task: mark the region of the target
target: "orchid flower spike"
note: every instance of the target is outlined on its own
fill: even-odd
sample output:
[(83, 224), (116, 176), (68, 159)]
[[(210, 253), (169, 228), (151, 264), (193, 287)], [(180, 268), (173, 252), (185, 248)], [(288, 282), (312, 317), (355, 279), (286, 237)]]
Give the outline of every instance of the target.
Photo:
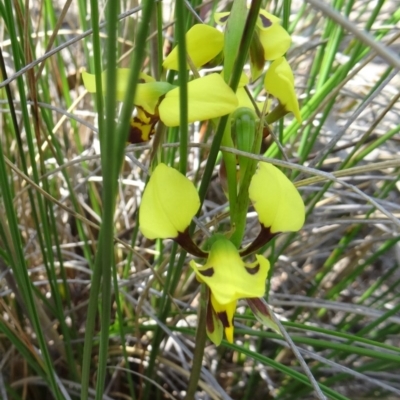
[[(157, 82), (150, 76), (142, 73), (136, 91), (134, 101), (137, 111), (136, 116), (132, 119), (130, 136), (133, 142), (147, 141), (154, 132), (155, 124), (160, 120), (168, 127), (179, 126), (180, 120), (179, 88), (165, 82)], [(236, 95), (219, 74), (213, 73), (204, 77), (190, 81), (187, 86), (188, 92), (188, 122), (202, 121), (223, 116), (232, 112), (237, 108), (238, 102)], [(118, 101), (124, 101), (130, 72), (128, 69), (117, 69), (117, 77), (116, 96)], [(92, 93), (96, 92), (95, 75), (83, 72), (82, 77), (87, 90)], [(103, 79), (105, 84), (106, 76), (103, 72)]]

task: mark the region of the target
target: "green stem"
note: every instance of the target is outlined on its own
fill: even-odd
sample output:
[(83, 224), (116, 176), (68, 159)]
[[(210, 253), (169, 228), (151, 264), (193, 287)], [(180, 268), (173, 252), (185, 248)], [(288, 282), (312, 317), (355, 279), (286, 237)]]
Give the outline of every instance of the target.
[[(242, 39), (237, 54), (238, 54), (230, 82), (230, 87), (236, 92), (247, 56), (249, 51), (253, 33), (256, 25), (261, 4), (261, 0), (254, 0), (251, 4)], [(199, 190), (199, 196), (202, 204), (204, 201), (208, 186), (212, 176), (215, 164), (220, 148), (221, 143), (229, 116), (228, 115), (221, 118), (212, 144)]]
[(186, 174), (187, 164), (188, 127), (188, 100), (187, 77), (187, 67), (186, 44), (186, 8), (184, 0), (176, 0), (176, 5), (175, 9), (176, 15), (176, 36), (178, 44), (178, 73), (180, 109), (180, 146), (179, 148), (180, 152), (179, 169), (182, 174)]

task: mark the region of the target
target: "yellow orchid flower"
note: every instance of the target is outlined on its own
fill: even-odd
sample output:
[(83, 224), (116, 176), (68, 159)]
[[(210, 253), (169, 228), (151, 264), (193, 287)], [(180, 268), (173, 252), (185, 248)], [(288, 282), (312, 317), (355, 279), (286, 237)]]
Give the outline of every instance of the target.
[(270, 265), (268, 260), (261, 255), (256, 255), (256, 261), (249, 263), (243, 262), (242, 257), (256, 251), (278, 232), (299, 230), (304, 222), (305, 213), (303, 202), (296, 188), (279, 169), (268, 163), (260, 163), (257, 171), (250, 182), (249, 196), (258, 214), (262, 227), (260, 234), (248, 247), (239, 251), (231, 241), (222, 235), (213, 235), (210, 251), (206, 253), (194, 244), (187, 229), (200, 206), (198, 193), (192, 182), (176, 170), (161, 163), (154, 170), (144, 191), (139, 212), (140, 229), (144, 236), (150, 239), (163, 238), (172, 238), (191, 254), (208, 260), (203, 266), (192, 260), (190, 265), (199, 280), (209, 287), (209, 295), (207, 310), (206, 327), (209, 338), (217, 345), (222, 341), (223, 330), (228, 341), (233, 343), (233, 320), (238, 299), (247, 299), (248, 303), (257, 319), (270, 328), (277, 330), (276, 326), (272, 320), (265, 302), (262, 298)]
[(265, 76), (264, 82), (264, 86), (267, 92), (279, 100), (281, 105), (287, 113), (292, 112), (300, 124), (302, 120), (300, 113), (299, 106), (294, 87), (294, 76), (289, 64), (283, 56), (273, 61)]
[[(211, 293), (210, 298), (212, 308), (224, 327), (226, 337), (229, 342), (233, 343), (233, 318), (236, 307), (237, 300), (244, 298), (257, 298), (263, 296), (265, 291), (265, 283), (268, 273), (270, 265), (268, 260), (264, 257), (260, 255), (256, 255), (256, 261), (252, 263), (244, 263), (239, 254), (238, 250), (228, 239), (223, 236), (218, 236), (212, 245), (205, 265), (200, 265), (193, 260), (189, 263), (200, 281), (205, 283), (209, 288)], [(216, 340), (211, 331), (210, 338)]]
[[(197, 24), (192, 26), (186, 34), (186, 51), (195, 67), (198, 68), (206, 64), (217, 56), (223, 49), (224, 38), (223, 33), (219, 31), (215, 28), (204, 24)], [(163, 67), (172, 70), (178, 70), (178, 46), (176, 46), (166, 58), (163, 63)], [(188, 64), (187, 66), (188, 70), (190, 68)]]
[(304, 223), (305, 217), (305, 209), (303, 201), (298, 191), (291, 181), (276, 167), (270, 163), (260, 162), (257, 170), (250, 183), (249, 192), (249, 196), (258, 215), (260, 221), (264, 228), (268, 228), (271, 233), (286, 232), (290, 231), (294, 232), (300, 230)]
[[(137, 92), (135, 96), (134, 103), (137, 109), (137, 115), (132, 119), (130, 136), (132, 140), (147, 141), (154, 132), (154, 127), (159, 119), (168, 127), (179, 126), (180, 120), (179, 88), (165, 82), (157, 82), (148, 75), (142, 73), (140, 77), (141, 81), (137, 86)], [(187, 84), (189, 105), (188, 122), (200, 121), (220, 117), (230, 113), (236, 109), (238, 102), (235, 94), (219, 74), (214, 73), (191, 81)], [(123, 101), (124, 99), (130, 71), (126, 69), (117, 69), (117, 100)], [(96, 92), (95, 75), (83, 72), (82, 77), (87, 90), (92, 93)], [(103, 81), (107, 78), (103, 72)]]
[[(280, 24), (280, 19), (264, 10), (260, 10), (256, 28), (250, 48), (250, 62), (252, 79), (253, 81), (259, 77), (263, 71), (265, 61), (272, 61), (284, 55), (291, 45), (291, 40), (290, 36), (284, 28)], [(216, 13), (214, 17), (216, 22), (221, 25), (225, 25), (228, 19), (230, 12), (224, 12), (222, 13)]]

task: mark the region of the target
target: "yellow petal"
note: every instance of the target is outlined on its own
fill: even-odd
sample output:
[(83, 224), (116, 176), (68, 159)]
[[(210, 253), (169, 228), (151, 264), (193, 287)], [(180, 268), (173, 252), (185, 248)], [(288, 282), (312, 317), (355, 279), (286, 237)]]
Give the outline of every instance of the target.
[(143, 194), (139, 212), (139, 217), (140, 229), (144, 236), (150, 239), (161, 238), (174, 238), (178, 236), (179, 232), (184, 232), (197, 212), (200, 206), (200, 200), (196, 189), (192, 182), (179, 172), (173, 168), (161, 163), (156, 167), (151, 176)]
[[(280, 23), (280, 19), (264, 10), (260, 10), (259, 12), (259, 16), (257, 22), (257, 27), (261, 29), (266, 29), (272, 25), (273, 24)], [(222, 12), (220, 13), (215, 13), (214, 15), (214, 19), (216, 23), (223, 26), (226, 24), (230, 14), (230, 12)]]
[[(204, 24), (195, 24), (186, 34), (186, 50), (196, 68), (199, 68), (213, 59), (221, 52), (223, 48), (224, 38), (223, 33), (219, 31), (215, 28)], [(163, 63), (164, 68), (175, 70), (178, 70), (178, 46), (176, 46), (166, 58)], [(186, 68), (190, 68), (188, 64)]]
[[(130, 70), (125, 68), (120, 68), (122, 69), (117, 69), (117, 96), (122, 97), (122, 101), (125, 93), (125, 87), (127, 83), (129, 78)], [(85, 88), (91, 93), (95, 93), (96, 91), (95, 74), (90, 74), (85, 71), (82, 72), (82, 77)], [(139, 80), (140, 78), (141, 83), (154, 82), (155, 80), (154, 78), (144, 73), (140, 73)], [(105, 88), (106, 80), (106, 70), (102, 74), (102, 79), (103, 89)]]
[[(244, 88), (238, 88), (237, 92), (236, 93), (238, 100), (238, 105), (237, 109), (241, 108), (242, 107), (249, 108), (253, 110), (254, 110), (253, 102), (252, 102), (248, 94)], [(259, 111), (262, 112), (264, 106), (264, 102), (257, 102), (256, 100), (256, 104)], [(267, 103), (266, 113), (267, 115), (270, 109), (271, 103), (271, 102), (269, 99)]]
[(241, 298), (262, 297), (265, 291), (265, 281), (268, 274), (269, 266), (269, 262), (265, 257), (257, 255), (257, 261), (250, 264), (245, 264), (242, 260), (235, 246), (225, 237), (221, 236), (212, 244), (207, 262), (204, 266), (198, 265), (192, 260), (190, 265), (199, 277), (210, 289), (212, 294), (217, 302), (222, 305), (226, 305)]
[[(174, 86), (166, 82), (157, 82), (149, 75), (141, 73), (139, 78), (141, 82), (137, 85), (134, 104), (143, 108), (147, 112), (154, 115), (160, 97), (170, 90), (174, 88)], [(129, 69), (122, 68), (117, 70), (116, 100), (123, 101), (125, 97), (130, 73)], [(96, 93), (95, 75), (86, 72), (82, 72), (82, 77), (85, 87), (90, 93)], [(102, 73), (103, 90), (106, 86), (106, 71)]]
[[(134, 104), (141, 107), (146, 111), (151, 114), (155, 114), (157, 106), (160, 100), (160, 97), (175, 87), (167, 82), (151, 82), (137, 85), (135, 97)], [(121, 98), (117, 100), (122, 100)]]
[(291, 37), (283, 27), (278, 24), (276, 24), (264, 30), (261, 30), (258, 32), (260, 41), (264, 50), (264, 60), (274, 60), (284, 55), (290, 47), (291, 43)]
[(280, 23), (280, 19), (264, 10), (260, 10), (259, 12), (259, 16), (257, 22), (257, 27), (261, 29), (262, 30), (267, 29), (273, 25), (278, 24)]
[(296, 95), (294, 87), (294, 78), (293, 73), (288, 63), (285, 58), (281, 57), (273, 62), (266, 74), (264, 82), (264, 86), (268, 93), (277, 98), (286, 111), (294, 114), (298, 122), (301, 123), (301, 118), (298, 101)]
[(236, 93), (238, 100), (238, 108), (244, 107), (247, 108), (254, 109), (254, 108), (253, 104), (244, 88), (238, 88)]
[(211, 304), (215, 312), (222, 324), (224, 328), (226, 337), (229, 343), (233, 343), (234, 325), (233, 319), (236, 308), (237, 302), (236, 300), (224, 305), (220, 304), (211, 293)]
[[(200, 121), (220, 117), (230, 113), (236, 109), (238, 102), (235, 94), (219, 74), (214, 73), (202, 78), (196, 79), (188, 83), (188, 118), (189, 122)], [(162, 101), (159, 107), (159, 115), (164, 124), (171, 127), (180, 125), (179, 87), (168, 92)]]
[(221, 321), (218, 316), (211, 303), (211, 295), (210, 295), (207, 303), (206, 322), (206, 329), (207, 335), (212, 342), (217, 346), (221, 343), (223, 336), (224, 328)]
[(242, 73), (239, 81), (238, 88), (241, 88), (245, 86), (249, 83), (249, 79), (247, 75), (243, 72)]
[[(249, 83), (249, 79), (245, 72), (242, 72), (238, 85), (238, 88), (241, 88), (245, 86)], [(224, 80), (225, 81), (229, 81), (229, 79), (225, 80), (224, 71), (223, 69), (221, 72), (221, 76)]]
[(95, 76), (96, 75), (88, 73), (85, 71), (82, 72), (82, 77), (83, 83), (86, 89), (89, 93), (96, 93), (96, 89)]
[[(305, 209), (303, 201), (299, 193), (293, 184), (278, 168), (271, 164), (262, 162), (264, 163), (259, 163), (259, 167), (251, 181), (249, 189), (249, 196), (258, 215), (259, 219), (263, 226), (270, 229), (272, 233), (292, 231), (298, 231), (303, 226), (305, 218)], [(256, 298), (261, 296), (252, 296)]]

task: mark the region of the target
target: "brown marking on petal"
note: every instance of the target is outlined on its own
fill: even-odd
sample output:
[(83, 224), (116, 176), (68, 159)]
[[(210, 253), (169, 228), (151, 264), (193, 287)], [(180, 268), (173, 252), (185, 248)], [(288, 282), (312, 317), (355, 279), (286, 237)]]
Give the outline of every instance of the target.
[(256, 70), (262, 71), (264, 67), (265, 63), (264, 49), (258, 35), (254, 34), (251, 42), (250, 49), (250, 57), (251, 63), (258, 69)]
[(230, 15), (226, 15), (220, 18), (219, 19), (220, 22), (225, 23), (228, 19)]
[(143, 78), (139, 78), (138, 83), (146, 83), (146, 80)]
[(206, 319), (206, 327), (208, 332), (213, 333), (215, 329), (214, 322), (213, 314), (215, 314), (215, 312), (212, 306), (210, 299), (209, 299), (207, 304)]
[[(269, 136), (273, 136), (271, 134), (271, 129), (269, 125), (265, 123), (263, 129), (263, 139), (265, 139), (269, 137)], [(264, 146), (266, 144), (265, 140), (264, 142)], [(266, 148), (264, 152), (267, 150)]]
[(131, 123), (130, 130), (128, 137), (128, 142), (133, 144), (145, 142), (149, 141), (155, 132), (155, 126), (159, 119), (159, 118), (150, 114), (145, 112), (146, 116), (150, 119), (147, 121), (143, 121), (140, 117), (136, 116), (131, 119)]
[(222, 323), (224, 328), (229, 328), (231, 325), (228, 319), (227, 313), (224, 311), (222, 312), (218, 312), (217, 315), (220, 320)]
[(260, 265), (258, 264), (254, 267), (250, 268), (245, 266), (246, 271), (251, 275), (254, 275), (258, 273), (260, 269)]
[(207, 269), (202, 271), (200, 269), (199, 272), (200, 274), (206, 277), (212, 277), (214, 275), (215, 271), (213, 267), (211, 267)]
[(261, 314), (267, 317), (270, 317), (270, 313), (266, 305), (262, 300), (261, 298), (248, 298), (247, 301), (248, 304), (251, 309), (252, 309), (253, 313), (259, 312)]
[[(184, 249), (191, 254), (197, 257), (203, 258), (207, 258), (208, 254), (206, 253), (197, 246), (193, 241), (190, 235), (189, 231), (189, 227), (187, 228), (186, 228), (184, 232), (178, 232), (178, 236), (174, 238), (173, 239)], [(206, 276), (208, 275), (203, 275)]]
[(147, 141), (142, 139), (142, 133), (143, 133), (141, 129), (138, 125), (131, 123), (131, 124), (127, 141), (130, 143), (134, 144), (141, 143), (145, 141)]
[(259, 17), (261, 21), (262, 26), (265, 28), (267, 28), (271, 26), (272, 25), (272, 21), (265, 16), (261, 14), (259, 14)]
[(146, 111), (143, 107), (139, 106), (136, 106), (136, 108), (141, 110), (141, 112), (145, 114), (148, 118), (150, 118), (151, 121), (156, 120), (158, 121), (158, 116), (157, 109), (154, 115)]
[(249, 246), (243, 249), (239, 252), (240, 256), (243, 257), (248, 255), (254, 252), (259, 249), (266, 244), (273, 238), (275, 237), (277, 233), (271, 233), (270, 227), (264, 227), (260, 222), (261, 228), (261, 230), (259, 234)]

